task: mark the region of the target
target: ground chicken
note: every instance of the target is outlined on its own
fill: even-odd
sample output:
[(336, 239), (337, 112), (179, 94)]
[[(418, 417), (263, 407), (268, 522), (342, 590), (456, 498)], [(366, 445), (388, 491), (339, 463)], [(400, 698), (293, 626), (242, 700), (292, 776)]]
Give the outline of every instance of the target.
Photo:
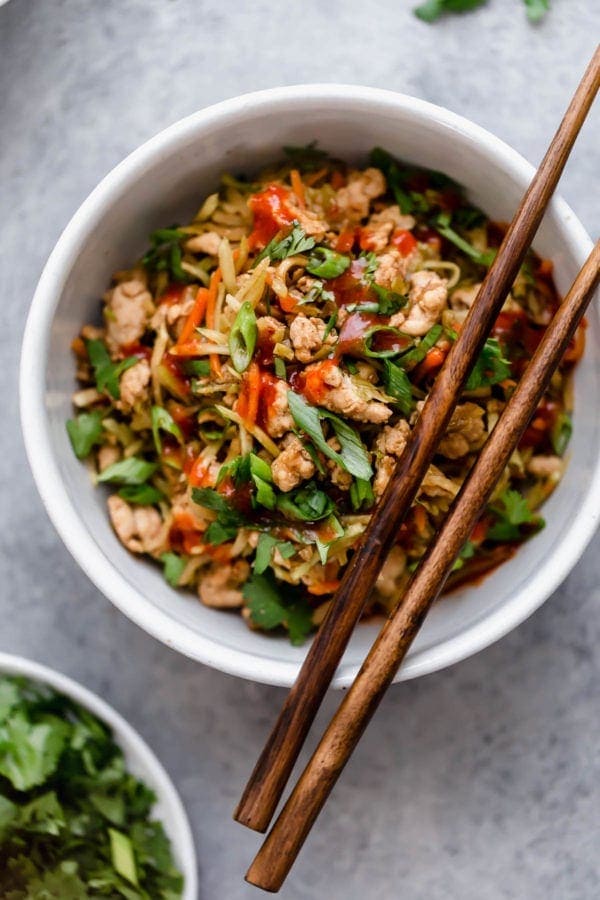
[(147, 388), (150, 382), (151, 376), (151, 370), (149, 362), (145, 359), (142, 359), (133, 366), (125, 370), (120, 379), (120, 408), (129, 408), (133, 406), (146, 398), (148, 393)]
[(257, 318), (258, 340), (259, 346), (272, 346), (283, 341), (285, 337), (285, 324), (281, 322), (272, 316), (261, 316)]
[(196, 290), (187, 289), (180, 302), (172, 303), (160, 303), (150, 322), (151, 328), (158, 332), (164, 321), (173, 331), (175, 337), (179, 337), (181, 331), (195, 303)]
[(213, 256), (217, 256), (220, 244), (222, 239), (221, 235), (213, 231), (209, 231), (202, 234), (194, 236), (187, 241), (185, 245), (185, 249), (193, 253), (200, 253)]
[(447, 293), (447, 282), (433, 271), (423, 270), (414, 273), (411, 277), (411, 284), (409, 294), (410, 307), (407, 313), (403, 311), (396, 313), (390, 320), (390, 324), (401, 329), (404, 333), (414, 336), (423, 336), (437, 323), (446, 307)]
[(135, 553), (147, 553), (154, 556), (158, 556), (167, 550), (167, 538), (166, 527), (158, 511), (152, 506), (131, 505), (116, 494), (109, 497), (107, 502), (111, 521), (117, 535), (126, 548)]
[(323, 374), (323, 380), (330, 389), (324, 394), (321, 405), (333, 412), (339, 413), (346, 417), (364, 422), (383, 423), (391, 416), (392, 410), (383, 403), (376, 400), (366, 398), (361, 394), (360, 389), (352, 380), (349, 375), (345, 373), (336, 365), (326, 368)]
[(282, 380), (277, 380), (274, 385), (267, 410), (266, 431), (272, 437), (276, 438), (281, 437), (287, 432), (294, 428), (294, 421), (289, 410), (287, 397), (288, 387), (286, 382)]
[[(349, 490), (353, 481), (352, 475), (344, 469), (333, 459), (327, 458), (326, 463), (332, 482), (342, 490)], [(340, 452), (341, 448), (341, 444), (336, 437), (332, 437), (326, 442), (335, 452)]]
[(384, 455), (390, 455), (398, 457), (403, 453), (411, 430), (408, 422), (403, 419), (393, 426), (385, 426), (378, 436), (376, 442), (376, 448)]
[(378, 266), (375, 272), (375, 282), (379, 285), (386, 288), (391, 288), (397, 279), (404, 279), (407, 274), (412, 255), (403, 256), (395, 248), (384, 253), (378, 257)]
[(451, 501), (458, 492), (460, 486), (447, 477), (434, 465), (430, 465), (420, 486), (419, 493), (429, 497), (442, 497)]
[(205, 605), (214, 608), (240, 608), (243, 604), (243, 597), (240, 589), (250, 574), (250, 566), (244, 559), (238, 559), (235, 563), (226, 565), (220, 564), (214, 564), (201, 576), (198, 589), (199, 597)]
[(321, 241), (324, 237), (328, 226), (316, 213), (308, 209), (297, 206), (288, 201), (287, 206), (290, 212), (301, 227), (306, 235), (314, 237), (317, 241)]
[(143, 335), (147, 325), (148, 312), (152, 309), (152, 298), (143, 281), (137, 278), (118, 284), (109, 294), (107, 300), (106, 334), (108, 342), (114, 346), (126, 346), (136, 343)]
[(554, 477), (558, 479), (562, 470), (563, 462), (560, 457), (552, 455), (543, 456), (539, 455), (532, 458), (527, 465), (527, 471), (537, 478), (549, 478)]
[(340, 217), (350, 221), (356, 222), (368, 216), (371, 200), (384, 194), (387, 188), (385, 178), (379, 169), (369, 168), (363, 171), (350, 173), (347, 184), (337, 191), (335, 201)]
[(458, 459), (471, 452), (479, 450), (483, 445), (487, 436), (483, 419), (484, 411), (480, 406), (471, 402), (466, 402), (455, 409), (444, 437), (437, 448), (439, 453), (449, 459)]
[(98, 449), (97, 456), (97, 463), (98, 471), (102, 472), (110, 466), (117, 462), (121, 457), (121, 452), (119, 447), (109, 444), (105, 444)]
[(323, 343), (323, 338), (326, 328), (326, 324), (322, 319), (315, 317), (308, 318), (302, 315), (297, 315), (290, 325), (290, 336), (296, 357), (301, 362), (310, 362), (314, 354), (324, 346), (332, 346), (337, 339), (337, 333), (332, 329)]
[(283, 445), (284, 449), (272, 463), (272, 474), (274, 482), (281, 491), (287, 492), (298, 486), (302, 481), (311, 477), (315, 472), (315, 466), (309, 454), (296, 435), (290, 434), (284, 440)]
[(398, 589), (398, 580), (405, 570), (406, 564), (406, 555), (403, 549), (399, 546), (394, 546), (389, 553), (377, 578), (375, 586), (377, 591), (385, 598), (392, 598)]
[(376, 498), (378, 498), (383, 494), (395, 468), (397, 459), (389, 455), (383, 455), (376, 462), (376, 471), (373, 483), (373, 490)]
[(399, 207), (395, 206), (387, 207), (371, 216), (365, 227), (368, 243), (368, 249), (380, 254), (388, 245), (391, 235), (395, 229), (410, 230), (416, 225), (415, 219), (411, 216), (401, 214)]

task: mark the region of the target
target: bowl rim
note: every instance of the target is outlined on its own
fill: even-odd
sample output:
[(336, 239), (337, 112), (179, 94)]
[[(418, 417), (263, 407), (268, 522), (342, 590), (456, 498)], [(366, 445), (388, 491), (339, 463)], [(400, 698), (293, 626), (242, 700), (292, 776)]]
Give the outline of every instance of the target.
[(141, 762), (144, 769), (151, 772), (152, 786), (159, 802), (163, 801), (172, 814), (173, 834), (165, 826), (185, 879), (183, 900), (196, 900), (198, 889), (197, 858), (190, 824), (180, 796), (165, 768), (145, 740), (121, 714), (104, 700), (82, 684), (57, 670), (23, 656), (0, 652), (0, 675), (11, 675), (22, 676), (48, 685), (86, 708), (110, 727), (113, 732), (116, 743), (123, 747), (131, 757)]
[[(482, 127), (449, 110), (408, 95), (383, 89), (344, 84), (316, 84), (272, 88), (231, 98), (198, 111), (170, 125), (136, 149), (106, 175), (72, 216), (45, 265), (33, 298), (23, 338), (20, 371), (20, 403), (22, 428), (29, 464), (46, 511), (70, 553), (91, 580), (125, 615), (154, 637), (187, 656), (226, 673), (268, 684), (292, 686), (301, 663), (270, 659), (247, 650), (234, 649), (196, 633), (150, 603), (113, 566), (83, 526), (64, 486), (53, 453), (45, 406), (47, 357), (53, 316), (78, 249), (125, 186), (143, 172), (148, 165), (195, 137), (197, 131), (218, 127), (262, 109), (272, 111), (279, 106), (304, 106), (322, 101), (352, 108), (370, 104), (382, 112), (409, 114), (477, 142), (492, 164), (505, 169), (527, 184), (536, 170), (517, 151)], [(600, 454), (587, 485), (587, 493), (552, 565), (540, 568), (528, 583), (526, 595), (521, 590), (488, 616), (403, 664), (393, 681), (399, 681), (427, 674), (457, 662), (491, 645), (527, 618), (550, 596), (577, 562), (598, 526), (600, 501)], [(572, 251), (582, 264), (593, 243), (566, 202), (555, 195), (550, 209), (571, 238)], [(335, 677), (331, 686), (342, 689), (352, 683), (359, 667), (347, 665)]]

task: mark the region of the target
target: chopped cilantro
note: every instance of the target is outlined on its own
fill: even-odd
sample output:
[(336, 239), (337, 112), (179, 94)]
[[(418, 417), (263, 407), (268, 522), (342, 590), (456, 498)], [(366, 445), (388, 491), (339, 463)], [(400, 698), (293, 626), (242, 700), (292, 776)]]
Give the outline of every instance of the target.
[(133, 456), (119, 461), (109, 466), (100, 473), (97, 480), (100, 482), (112, 483), (124, 485), (141, 485), (145, 483), (157, 469), (157, 464), (138, 457)]
[(151, 409), (151, 426), (155, 448), (158, 455), (162, 454), (162, 442), (160, 436), (160, 431), (163, 431), (173, 436), (181, 443), (183, 442), (183, 436), (180, 428), (166, 408), (154, 404)]
[(163, 570), (165, 579), (172, 587), (177, 587), (187, 561), (182, 557), (173, 552), (164, 552), (160, 558), (163, 564)]
[(272, 553), (276, 548), (279, 552), (284, 559), (288, 559), (296, 552), (294, 546), (291, 542), (279, 540), (265, 531), (259, 535), (255, 558), (253, 564), (253, 571), (258, 575), (264, 573), (270, 564)]
[(189, 236), (184, 232), (180, 230), (176, 225), (169, 228), (158, 229), (150, 235), (151, 247), (142, 258), (142, 264), (151, 272), (158, 272), (167, 271), (174, 282), (186, 283), (192, 279), (181, 266), (182, 258), (181, 242)]
[(507, 489), (500, 496), (497, 502), (488, 507), (497, 521), (487, 530), (486, 539), (503, 542), (522, 540), (526, 535), (520, 528), (524, 525), (536, 525), (538, 530), (543, 526), (543, 520), (533, 514), (529, 508), (526, 499), (516, 490)]
[(102, 340), (87, 340), (86, 345), (89, 359), (93, 369), (98, 392), (102, 392), (106, 389), (113, 398), (118, 400), (120, 396), (119, 377), (129, 368), (139, 362), (139, 358), (135, 356), (130, 356), (116, 364), (112, 361), (105, 345)]
[(315, 247), (315, 241), (313, 237), (307, 236), (298, 222), (294, 222), (291, 232), (285, 237), (280, 240), (272, 239), (257, 257), (255, 261), (257, 263), (268, 257), (273, 261), (283, 260), (288, 257), (303, 253)]
[(94, 446), (102, 443), (103, 431), (102, 421), (105, 414), (103, 410), (94, 410), (90, 412), (80, 414), (73, 419), (67, 421), (66, 426), (69, 438), (74, 451), (76, 455), (79, 459), (83, 459), (88, 456)]
[(351, 263), (351, 258), (345, 255), (322, 246), (315, 247), (306, 265), (307, 271), (320, 278), (331, 279), (338, 277), (348, 269)]
[(487, 387), (501, 382), (512, 375), (509, 361), (504, 358), (501, 347), (496, 339), (488, 338), (469, 376), (465, 389), (470, 392), (482, 387)]
[(312, 172), (321, 169), (326, 161), (330, 159), (328, 153), (317, 146), (317, 141), (315, 140), (304, 146), (284, 146), (283, 150), (285, 154), (292, 166), (302, 172)]
[(264, 574), (253, 574), (244, 586), (242, 592), (250, 612), (251, 621), (260, 628), (268, 630), (284, 626), (289, 632), (290, 640), (293, 645), (301, 645), (313, 628), (312, 621), (312, 611), (308, 603), (290, 586), (286, 585), (286, 589), (293, 598), (288, 601), (283, 599), (273, 579)]

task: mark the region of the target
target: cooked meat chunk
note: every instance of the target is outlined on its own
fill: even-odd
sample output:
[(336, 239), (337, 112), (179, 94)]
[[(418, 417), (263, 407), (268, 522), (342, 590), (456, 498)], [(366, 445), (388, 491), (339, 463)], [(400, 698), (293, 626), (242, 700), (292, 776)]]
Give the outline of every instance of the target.
[(378, 257), (378, 267), (375, 273), (375, 282), (382, 287), (389, 288), (393, 286), (394, 282), (398, 279), (404, 279), (408, 271), (411, 258), (410, 256), (402, 256), (397, 249), (391, 249)]
[(288, 386), (286, 382), (282, 380), (278, 380), (274, 386), (273, 395), (267, 410), (266, 430), (270, 436), (275, 438), (281, 437), (287, 432), (294, 428), (294, 421), (289, 410), (288, 402), (287, 398)]
[(98, 449), (97, 456), (97, 463), (98, 471), (102, 472), (111, 465), (117, 462), (121, 457), (121, 452), (118, 446), (109, 444), (105, 444)]
[(335, 342), (337, 335), (332, 329), (323, 343), (323, 338), (326, 328), (326, 324), (322, 319), (315, 317), (308, 318), (302, 315), (297, 315), (290, 325), (290, 336), (296, 357), (301, 362), (310, 362), (315, 352), (323, 346), (331, 346)]
[(152, 506), (131, 505), (116, 494), (109, 497), (107, 502), (111, 521), (117, 535), (126, 548), (135, 553), (147, 553), (154, 556), (158, 556), (167, 549), (167, 541), (166, 528), (158, 511)]
[(409, 310), (396, 313), (390, 320), (390, 324), (401, 329), (405, 333), (414, 336), (424, 336), (439, 320), (443, 311), (446, 307), (447, 293), (447, 282), (433, 271), (423, 270), (412, 274), (409, 296), (410, 304)]
[(384, 176), (380, 170), (373, 168), (368, 168), (363, 171), (350, 173), (347, 184), (337, 191), (335, 202), (341, 217), (353, 222), (357, 222), (369, 215), (370, 201), (385, 193), (387, 187)]
[(200, 600), (207, 606), (214, 608), (240, 608), (243, 604), (243, 599), (241, 587), (250, 575), (250, 566), (245, 560), (239, 559), (230, 565), (214, 564), (205, 572), (201, 573), (198, 589)]
[(375, 477), (373, 481), (373, 489), (375, 497), (378, 498), (382, 495), (393, 473), (397, 461), (393, 456), (385, 455), (379, 458), (376, 462), (376, 470)]
[(152, 298), (143, 281), (137, 278), (119, 283), (110, 293), (107, 298), (106, 334), (110, 345), (125, 346), (133, 344), (141, 338), (147, 328), (148, 314), (153, 308)]
[[(329, 471), (332, 482), (342, 490), (349, 490), (353, 481), (352, 475), (344, 469), (334, 460), (326, 458), (326, 466)], [(327, 444), (338, 453), (341, 449), (341, 444), (335, 436), (327, 440)]]
[(287, 492), (298, 486), (302, 481), (311, 477), (315, 472), (315, 466), (309, 454), (296, 435), (290, 434), (284, 440), (283, 444), (284, 448), (277, 458), (272, 462), (272, 469), (273, 481), (281, 491)]
[(383, 455), (390, 455), (398, 457), (403, 453), (410, 433), (410, 427), (408, 421), (404, 420), (400, 420), (395, 426), (385, 426), (382, 431), (378, 436), (376, 442), (376, 447)]
[(120, 396), (122, 408), (132, 407), (147, 397), (148, 393), (147, 389), (150, 382), (151, 374), (150, 365), (146, 359), (141, 359), (138, 363), (127, 369), (122, 375), (120, 379)]
[(306, 234), (314, 237), (318, 240), (322, 240), (328, 228), (327, 224), (314, 212), (306, 208), (294, 205), (288, 201), (288, 207), (296, 220), (300, 225)]
[(285, 337), (286, 325), (272, 316), (261, 316), (257, 318), (258, 340), (259, 346), (272, 345), (283, 341)]
[(449, 459), (458, 459), (471, 452), (479, 450), (483, 445), (487, 436), (483, 419), (484, 411), (480, 406), (470, 401), (457, 406), (451, 418), (447, 431), (438, 448), (439, 453)]
[(194, 305), (197, 291), (189, 288), (184, 293), (180, 302), (159, 304), (150, 322), (151, 328), (157, 332), (164, 321), (171, 328), (175, 336), (178, 337), (185, 322)]
[(539, 478), (548, 478), (559, 477), (562, 471), (563, 465), (563, 461), (560, 457), (552, 455), (542, 456), (544, 455), (533, 456), (527, 465), (527, 471), (532, 475)]
[(385, 598), (392, 598), (398, 589), (398, 580), (405, 570), (406, 564), (406, 555), (404, 551), (401, 547), (396, 545), (391, 550), (387, 557), (378, 577), (375, 586), (377, 591)]
[(363, 245), (377, 253), (381, 253), (388, 245), (392, 234), (396, 229), (411, 230), (416, 224), (414, 217), (407, 215), (402, 215), (397, 205), (387, 207), (371, 216), (363, 231), (363, 240), (367, 241)]
[(430, 465), (421, 484), (419, 493), (429, 497), (443, 497), (450, 500), (458, 493), (459, 485), (444, 475), (443, 472), (434, 465)]
[(383, 403), (369, 398), (362, 394), (359, 386), (354, 383), (349, 375), (345, 373), (336, 365), (332, 365), (323, 372), (323, 381), (329, 387), (322, 400), (322, 406), (332, 411), (353, 419), (364, 422), (383, 423), (391, 416), (392, 410)]
[(209, 231), (202, 234), (194, 236), (187, 241), (185, 245), (185, 249), (193, 253), (200, 253), (212, 256), (217, 256), (222, 238), (221, 235), (213, 231)]

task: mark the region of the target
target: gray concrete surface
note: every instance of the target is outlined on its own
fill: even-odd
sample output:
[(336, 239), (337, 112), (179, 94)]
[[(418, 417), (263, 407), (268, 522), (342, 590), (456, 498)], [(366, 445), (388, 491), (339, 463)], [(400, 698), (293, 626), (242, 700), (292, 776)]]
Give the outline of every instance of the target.
[[(12, 0), (0, 10), (0, 325), (2, 412), (0, 435), (1, 516), (0, 649), (27, 655), (66, 671), (113, 702), (152, 743), (172, 774), (187, 804), (198, 845), (202, 900), (240, 900), (260, 895), (241, 880), (258, 840), (230, 821), (232, 808), (283, 694), (281, 690), (245, 683), (182, 659), (134, 627), (99, 594), (69, 557), (43, 512), (24, 457), (17, 412), (17, 362), (25, 315), (38, 275), (63, 226), (96, 182), (140, 142), (183, 115), (212, 102), (248, 90), (279, 84), (336, 80), (394, 88), (440, 103), (491, 129), (537, 163), (600, 33), (600, 7), (595, 0), (552, 0), (553, 11), (539, 28), (528, 26), (519, 0), (492, 0), (485, 9), (429, 27), (413, 18), (406, 0), (226, 3), (215, 0)], [(450, 670), (393, 689), (343, 777), (281, 896), (294, 900), (328, 897), (334, 900), (538, 900), (596, 900), (600, 895), (600, 762), (599, 542), (597, 538), (567, 582), (533, 618), (492, 648)], [(598, 200), (598, 109), (578, 143), (561, 190), (593, 235), (600, 231)], [(330, 696), (323, 712), (331, 714), (337, 698)]]

